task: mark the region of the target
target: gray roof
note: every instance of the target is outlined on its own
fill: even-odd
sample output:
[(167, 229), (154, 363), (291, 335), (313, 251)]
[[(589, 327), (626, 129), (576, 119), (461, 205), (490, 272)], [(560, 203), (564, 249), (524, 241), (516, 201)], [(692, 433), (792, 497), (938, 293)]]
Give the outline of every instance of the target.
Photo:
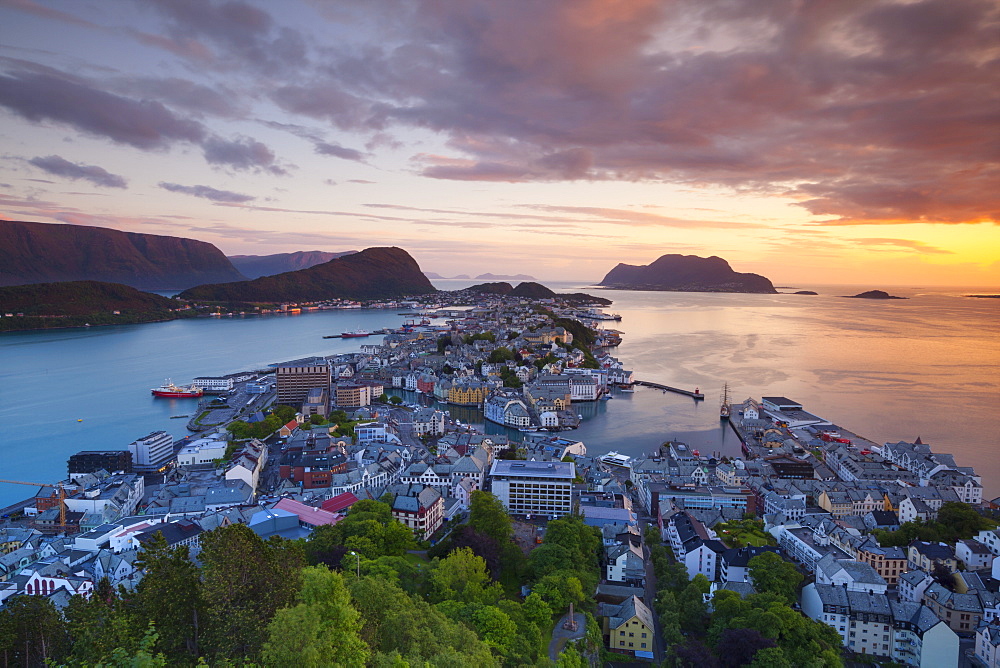
[(541, 462), (506, 460), (495, 460), (490, 475), (495, 476), (518, 476), (562, 479), (575, 477), (575, 468), (573, 462)]

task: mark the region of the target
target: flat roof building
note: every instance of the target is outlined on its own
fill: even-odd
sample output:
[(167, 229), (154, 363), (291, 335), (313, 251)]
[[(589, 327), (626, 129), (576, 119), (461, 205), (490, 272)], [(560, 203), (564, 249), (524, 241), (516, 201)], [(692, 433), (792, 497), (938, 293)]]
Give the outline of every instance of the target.
[(494, 460), (490, 474), (493, 494), (501, 500), (510, 513), (517, 515), (547, 515), (553, 517), (560, 517), (572, 512), (572, 486), (576, 475), (575, 464), (571, 462), (549, 462), (502, 460)]

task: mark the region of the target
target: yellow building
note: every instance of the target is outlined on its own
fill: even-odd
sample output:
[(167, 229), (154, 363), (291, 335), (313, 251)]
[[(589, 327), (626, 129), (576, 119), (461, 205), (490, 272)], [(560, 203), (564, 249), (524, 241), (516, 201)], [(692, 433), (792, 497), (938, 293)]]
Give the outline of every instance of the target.
[(603, 617), (603, 631), (610, 650), (617, 652), (652, 658), (654, 645), (653, 635), (654, 631), (653, 615), (647, 606), (635, 595), (618, 605), (602, 604), (600, 613)]
[(476, 381), (457, 381), (450, 388), (448, 394), (448, 403), (458, 405), (481, 406), (487, 397), (489, 388), (483, 383)]

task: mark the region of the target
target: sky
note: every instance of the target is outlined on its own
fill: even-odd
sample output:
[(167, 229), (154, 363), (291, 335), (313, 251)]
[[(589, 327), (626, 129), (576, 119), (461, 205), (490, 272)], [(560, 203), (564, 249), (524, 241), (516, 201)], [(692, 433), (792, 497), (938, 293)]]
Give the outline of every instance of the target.
[(203, 0), (0, 0), (0, 218), (85, 225), (194, 238), (213, 243), (228, 255), (400, 246), (438, 275), (524, 273), (546, 280), (598, 280), (619, 262), (646, 264), (667, 253), (722, 256), (737, 270), (763, 274), (779, 285), (822, 284), (1000, 286), (1000, 4), (992, 0), (290, 0), (255, 2)]

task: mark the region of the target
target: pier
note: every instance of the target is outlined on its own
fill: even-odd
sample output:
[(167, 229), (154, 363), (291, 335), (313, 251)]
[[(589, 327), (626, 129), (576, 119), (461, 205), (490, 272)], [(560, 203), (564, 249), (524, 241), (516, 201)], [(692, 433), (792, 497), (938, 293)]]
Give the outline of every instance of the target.
[(704, 394), (697, 391), (686, 390), (665, 385), (648, 381), (634, 380), (633, 384), (676, 393), (691, 397), (696, 400), (704, 400)]

